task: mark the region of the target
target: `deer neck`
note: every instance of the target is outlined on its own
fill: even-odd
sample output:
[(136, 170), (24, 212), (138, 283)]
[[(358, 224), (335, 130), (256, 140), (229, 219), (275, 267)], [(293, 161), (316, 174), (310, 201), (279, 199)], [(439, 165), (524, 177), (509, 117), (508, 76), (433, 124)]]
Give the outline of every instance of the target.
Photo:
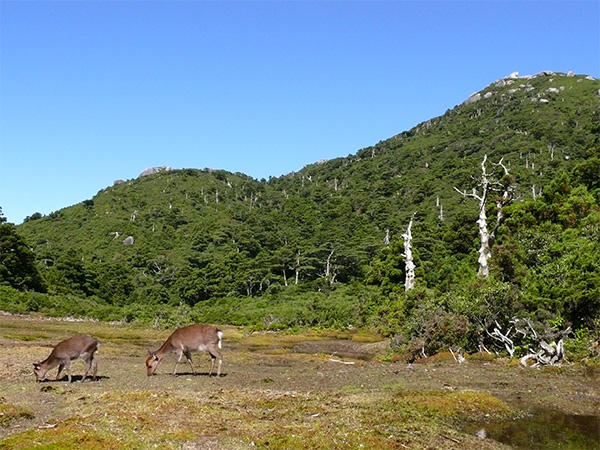
[(168, 340), (153, 354), (158, 358), (156, 359), (161, 360), (170, 353), (174, 351), (174, 348)]

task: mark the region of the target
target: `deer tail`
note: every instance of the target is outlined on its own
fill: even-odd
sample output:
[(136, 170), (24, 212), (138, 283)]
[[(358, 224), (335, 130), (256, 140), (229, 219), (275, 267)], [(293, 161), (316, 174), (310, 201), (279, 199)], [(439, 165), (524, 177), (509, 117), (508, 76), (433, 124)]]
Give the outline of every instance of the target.
[(219, 330), (217, 330), (218, 342), (218, 348), (221, 349), (222, 349), (222, 340), (223, 332)]

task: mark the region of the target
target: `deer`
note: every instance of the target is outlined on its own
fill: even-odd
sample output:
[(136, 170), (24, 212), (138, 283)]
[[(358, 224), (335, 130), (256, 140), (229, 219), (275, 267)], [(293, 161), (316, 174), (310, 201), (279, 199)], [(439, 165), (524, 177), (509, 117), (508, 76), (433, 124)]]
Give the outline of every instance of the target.
[(146, 360), (147, 376), (150, 376), (154, 374), (160, 362), (169, 354), (175, 353), (177, 359), (173, 371), (173, 375), (176, 375), (178, 365), (184, 354), (190, 366), (195, 377), (196, 372), (192, 362), (192, 352), (198, 352), (207, 351), (211, 357), (211, 365), (209, 373), (209, 377), (212, 375), (216, 359), (218, 359), (218, 367), (216, 376), (220, 377), (221, 373), (222, 357), (220, 350), (222, 346), (221, 342), (223, 334), (218, 328), (212, 325), (202, 324), (194, 324), (175, 330), (158, 350), (154, 352), (148, 351), (148, 356)]
[(96, 381), (97, 366), (97, 362), (94, 358), (94, 354), (98, 349), (100, 345), (99, 341), (88, 335), (78, 335), (65, 340), (57, 344), (53, 349), (49, 357), (43, 361), (38, 363), (34, 363), (34, 373), (36, 377), (36, 381), (40, 382), (45, 380), (47, 372), (58, 365), (58, 370), (56, 380), (59, 380), (63, 368), (66, 368), (69, 383), (72, 383), (71, 370), (71, 361), (78, 359), (82, 359), (86, 364), (86, 370), (81, 382), (87, 378), (88, 373), (92, 370), (92, 380)]

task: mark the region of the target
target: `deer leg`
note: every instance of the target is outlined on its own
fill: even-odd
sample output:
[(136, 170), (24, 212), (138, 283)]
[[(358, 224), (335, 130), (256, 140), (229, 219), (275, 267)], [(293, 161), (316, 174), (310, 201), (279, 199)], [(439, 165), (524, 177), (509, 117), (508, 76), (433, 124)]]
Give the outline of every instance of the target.
[(184, 352), (188, 362), (189, 363), (192, 370), (193, 375), (195, 376), (196, 374), (195, 369), (192, 362), (192, 356), (190, 351), (188, 350), (184, 351)]
[(216, 359), (211, 353), (211, 365), (209, 373), (209, 377), (213, 375), (212, 374), (214, 368), (215, 360)]
[(59, 363), (58, 369), (56, 377), (56, 380), (58, 380), (60, 379), (60, 375), (64, 367), (64, 363), (60, 362), (62, 363)]
[(92, 381), (96, 381), (97, 368), (98, 364), (97, 365), (97, 360), (93, 359), (92, 362)]
[(221, 375), (222, 361), (222, 357), (219, 353), (218, 362), (217, 377), (220, 377)]
[(86, 363), (86, 370), (81, 381), (82, 382), (84, 382), (92, 366), (93, 362), (93, 356), (90, 355), (89, 357), (83, 359)]
[(176, 361), (173, 372), (173, 375), (177, 375), (176, 374), (177, 367), (179, 363), (183, 356), (183, 351), (179, 351), (178, 354), (179, 355), (177, 360)]
[(70, 383), (72, 382), (71, 373), (71, 361), (67, 359), (64, 364), (65, 368), (67, 372), (68, 378), (68, 382)]
[(216, 348), (212, 348), (209, 352), (211, 356), (211, 367), (209, 375), (210, 376), (212, 375), (213, 367), (214, 369), (215, 360), (218, 359), (217, 377), (220, 377), (221, 373), (222, 359), (222, 355), (220, 351)]

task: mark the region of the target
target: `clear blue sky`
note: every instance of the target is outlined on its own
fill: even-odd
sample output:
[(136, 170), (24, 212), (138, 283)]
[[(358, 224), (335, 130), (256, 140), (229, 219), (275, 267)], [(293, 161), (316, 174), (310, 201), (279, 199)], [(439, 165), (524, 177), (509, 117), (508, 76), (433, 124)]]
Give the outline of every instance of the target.
[(494, 81), (516, 71), (523, 75), (548, 70), (600, 76), (600, 1), (170, 1), (0, 1), (0, 206), (9, 222), (18, 223), (35, 212), (46, 214), (90, 198), (117, 179), (132, 179), (148, 167), (167, 165), (176, 168), (214, 168), (245, 173), (257, 179), (289, 173), (315, 161), (349, 155), (445, 112)]

